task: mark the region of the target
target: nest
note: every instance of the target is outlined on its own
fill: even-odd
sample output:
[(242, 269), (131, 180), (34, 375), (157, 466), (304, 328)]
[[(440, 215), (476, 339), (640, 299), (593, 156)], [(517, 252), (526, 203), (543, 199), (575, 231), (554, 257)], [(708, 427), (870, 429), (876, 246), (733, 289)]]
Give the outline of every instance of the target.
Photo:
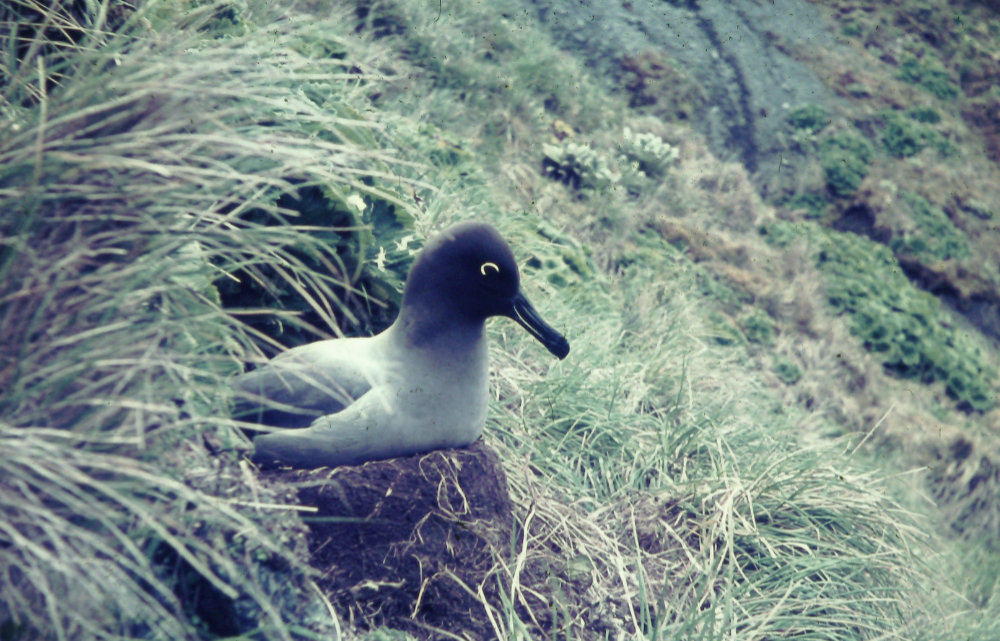
[(670, 576), (686, 569), (676, 544), (660, 549), (671, 538), (647, 528), (675, 520), (681, 513), (673, 502), (625, 500), (593, 511), (555, 496), (530, 475), (515, 484), (514, 495), (524, 497), (513, 503), (506, 475), (495, 450), (479, 441), (470, 447), (331, 469), (263, 471), (264, 484), (294, 488), (299, 503), (316, 510), (303, 518), (308, 528), (309, 563), (317, 573), (316, 583), (339, 612), (362, 630), (386, 627), (405, 631), (420, 639), (476, 639), (570, 635), (579, 638), (615, 638), (634, 633), (641, 627), (636, 601), (639, 591), (635, 563), (638, 556), (646, 563), (646, 578), (658, 593), (671, 583)]
[(499, 601), (495, 571), (495, 554), (509, 548), (514, 519), (506, 478), (495, 451), (478, 442), (471, 447), (345, 467), (265, 472), (267, 478), (296, 487), (300, 503), (317, 508), (315, 513), (304, 518), (309, 529), (310, 564), (320, 573), (316, 582), (339, 611), (347, 614), (361, 627), (385, 626), (406, 630), (420, 637), (453, 636), (487, 639), (495, 634), (485, 604)]

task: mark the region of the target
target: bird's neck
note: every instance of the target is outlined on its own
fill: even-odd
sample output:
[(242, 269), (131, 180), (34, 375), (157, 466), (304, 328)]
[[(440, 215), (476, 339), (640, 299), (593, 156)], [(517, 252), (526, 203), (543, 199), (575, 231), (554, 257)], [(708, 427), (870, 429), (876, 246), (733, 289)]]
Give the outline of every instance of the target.
[(439, 353), (456, 352), (475, 352), (485, 340), (485, 320), (464, 318), (453, 310), (445, 308), (429, 306), (404, 305), (389, 331), (393, 339), (406, 349), (425, 350), (433, 350)]

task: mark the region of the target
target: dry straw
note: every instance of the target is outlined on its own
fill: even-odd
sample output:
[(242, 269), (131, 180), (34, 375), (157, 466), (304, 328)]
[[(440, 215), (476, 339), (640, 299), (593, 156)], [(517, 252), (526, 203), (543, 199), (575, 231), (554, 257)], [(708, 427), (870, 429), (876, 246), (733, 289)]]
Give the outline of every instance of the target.
[[(350, 107), (364, 78), (329, 53), (345, 46), (313, 22), (283, 18), (264, 31), (219, 33), (224, 3), (142, 2), (134, 12), (108, 0), (77, 11), (57, 4), (23, 0), (4, 13), (0, 33), (3, 84), (0, 88), (0, 464), (0, 622), (18, 638), (195, 638), (212, 613), (205, 611), (209, 593), (233, 604), (222, 631), (256, 621), (268, 638), (291, 638), (282, 617), (306, 607), (282, 602), (262, 560), (297, 568), (302, 542), (293, 526), (261, 527), (260, 520), (280, 498), (250, 493), (234, 451), (245, 441), (228, 416), (225, 377), (257, 354), (263, 339), (222, 308), (212, 284), (216, 279), (252, 278), (267, 289), (295, 289), (309, 302), (329, 333), (337, 331), (339, 294), (353, 287), (334, 252), (275, 204), (279, 195), (305, 183), (395, 201), (395, 195), (372, 188), (365, 180), (390, 175), (399, 163), (373, 144), (379, 128)], [(313, 85), (331, 98), (324, 106), (303, 90)]]

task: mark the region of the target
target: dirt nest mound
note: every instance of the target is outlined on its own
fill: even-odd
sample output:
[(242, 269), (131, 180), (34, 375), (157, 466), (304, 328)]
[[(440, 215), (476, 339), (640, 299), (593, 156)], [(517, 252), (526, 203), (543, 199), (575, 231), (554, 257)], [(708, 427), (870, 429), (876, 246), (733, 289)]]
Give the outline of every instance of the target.
[(341, 614), (346, 613), (361, 627), (387, 626), (408, 631), (422, 638), (446, 635), (442, 631), (471, 638), (491, 638), (496, 633), (482, 602), (499, 603), (495, 554), (510, 547), (514, 521), (506, 477), (495, 451), (479, 442), (469, 448), (438, 451), (421, 455), (346, 467), (262, 472), (265, 478), (295, 487), (301, 505), (315, 507), (317, 512), (305, 514), (311, 564), (319, 573), (317, 583)]
[(361, 629), (386, 627), (404, 631), (420, 639), (483, 639), (520, 637), (602, 639), (640, 634), (644, 618), (670, 615), (641, 611), (647, 589), (679, 603), (690, 597), (677, 594), (677, 590), (693, 590), (691, 557), (698, 545), (690, 528), (696, 525), (673, 500), (632, 494), (596, 508), (592, 501), (575, 501), (557, 494), (531, 468), (512, 467), (510, 484), (495, 450), (481, 441), (469, 447), (332, 469), (263, 471), (260, 478), (268, 486), (291, 489), (301, 507), (308, 534), (309, 563), (316, 571), (315, 581), (342, 617)]

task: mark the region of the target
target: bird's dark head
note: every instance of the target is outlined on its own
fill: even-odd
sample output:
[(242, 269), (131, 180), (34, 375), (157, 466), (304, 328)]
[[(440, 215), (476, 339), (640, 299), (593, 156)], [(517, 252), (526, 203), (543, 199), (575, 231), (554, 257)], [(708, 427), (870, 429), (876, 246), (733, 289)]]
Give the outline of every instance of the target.
[(415, 312), (427, 318), (439, 316), (443, 322), (481, 323), (491, 316), (507, 316), (515, 320), (559, 358), (564, 358), (570, 349), (565, 338), (544, 322), (521, 292), (518, 268), (512, 250), (493, 226), (485, 223), (468, 221), (453, 225), (430, 239), (416, 260), (408, 276), (404, 292), (403, 312)]

